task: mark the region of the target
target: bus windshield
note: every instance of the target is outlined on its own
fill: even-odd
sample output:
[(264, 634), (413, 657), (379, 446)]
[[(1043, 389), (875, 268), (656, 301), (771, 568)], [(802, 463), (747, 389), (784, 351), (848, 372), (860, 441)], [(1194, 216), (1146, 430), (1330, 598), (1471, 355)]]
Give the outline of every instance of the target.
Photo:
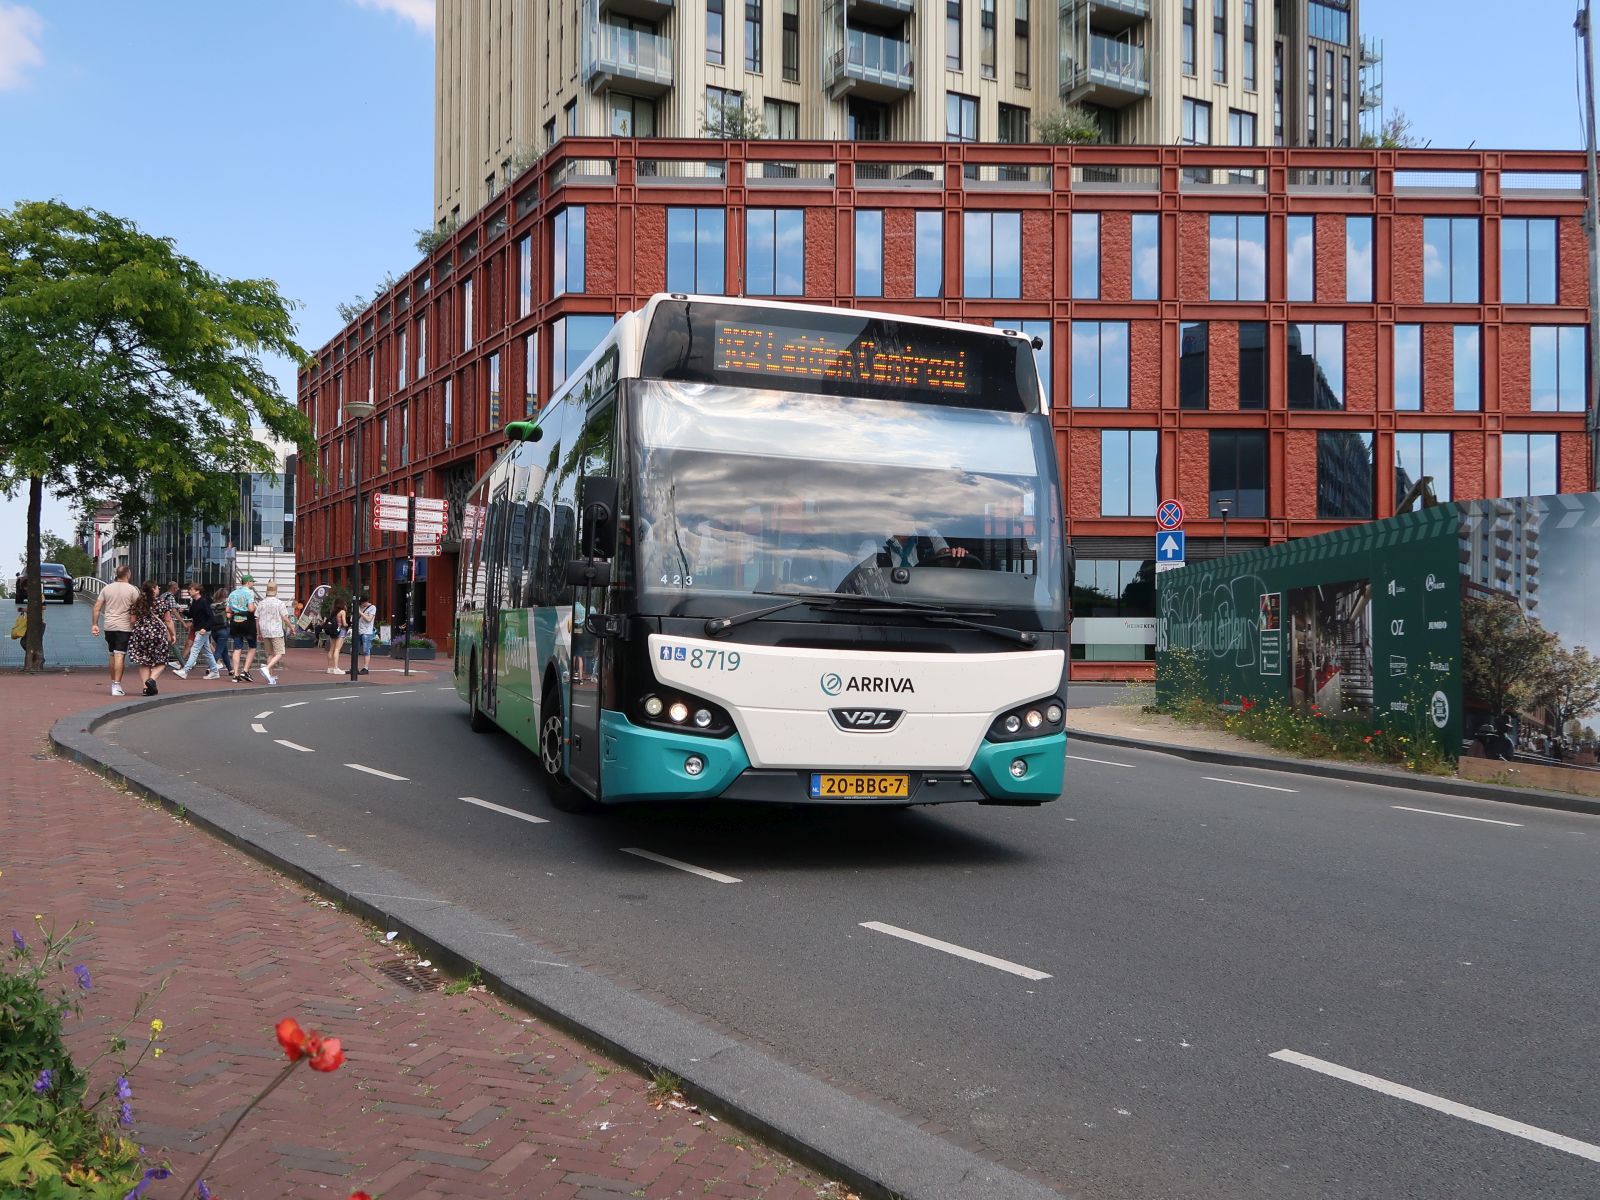
[(992, 611), (1020, 629), (1059, 630), (1065, 628), (1060, 512), (1048, 418), (1037, 414), (643, 380), (634, 387), (635, 498), (633, 519), (640, 612), (666, 616), (724, 615), (749, 607), (760, 592), (836, 592)]

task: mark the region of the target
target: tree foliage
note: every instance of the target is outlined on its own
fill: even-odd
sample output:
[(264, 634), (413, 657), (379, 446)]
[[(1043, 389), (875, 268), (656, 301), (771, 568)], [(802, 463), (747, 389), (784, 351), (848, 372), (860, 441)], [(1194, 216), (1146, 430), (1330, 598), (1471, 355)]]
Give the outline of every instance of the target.
[(1034, 134), (1037, 142), (1043, 144), (1085, 144), (1097, 142), (1101, 137), (1101, 129), (1093, 113), (1081, 105), (1068, 105), (1056, 111), (1041, 115), (1034, 123)]
[(1462, 679), (1464, 693), (1484, 704), (1498, 717), (1534, 703), (1543, 691), (1553, 655), (1557, 653), (1557, 637), (1524, 613), (1519, 604), (1510, 598), (1466, 596), (1462, 601)]
[(708, 98), (702, 117), (702, 134), (707, 137), (734, 140), (753, 140), (762, 138), (766, 134), (761, 114), (739, 102), (720, 102)]
[(1580, 646), (1570, 649), (1558, 648), (1552, 651), (1544, 670), (1542, 685), (1536, 698), (1538, 702), (1551, 710), (1556, 728), (1564, 731), (1570, 722), (1579, 721), (1600, 706), (1600, 661), (1585, 648)]
[[(46, 531), (40, 536), (40, 561), (55, 562), (65, 567), (69, 575), (75, 578), (95, 575), (96, 565), (90, 555), (76, 544), (53, 533)], [(26, 549), (19, 557), (19, 566), (24, 572), (27, 568), (27, 554)]]
[[(176, 510), (222, 514), (233, 496), (233, 473), (276, 470), (276, 454), (265, 436), (310, 450), (310, 426), (261, 359), (275, 353), (302, 365), (309, 357), (295, 342), (291, 307), (271, 280), (235, 280), (215, 274), (179, 252), (171, 240), (146, 233), (130, 221), (99, 211), (43, 200), (0, 210), (0, 493), (29, 492), (28, 569), (36, 577), (41, 534), (37, 516), (44, 488), (85, 500), (117, 501), (123, 530), (146, 528), (156, 515)], [(27, 662), (31, 670), (42, 666), (43, 625), (37, 586), (31, 588)]]
[(1414, 133), (1412, 123), (1402, 110), (1393, 110), (1375, 132), (1362, 134), (1359, 144), (1365, 148), (1397, 149), (1418, 147), (1422, 145), (1420, 137)]

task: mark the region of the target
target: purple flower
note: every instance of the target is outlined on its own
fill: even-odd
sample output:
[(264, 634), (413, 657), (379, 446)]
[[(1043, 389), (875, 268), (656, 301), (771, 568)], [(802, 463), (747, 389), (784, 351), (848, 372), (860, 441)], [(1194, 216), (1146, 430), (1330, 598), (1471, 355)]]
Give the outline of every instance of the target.
[(27, 943), (18, 930), (14, 929), (11, 932), (13, 942), (18, 952), (26, 953), (27, 949)]
[(164, 1180), (169, 1177), (171, 1173), (167, 1168), (156, 1167), (147, 1170), (139, 1183), (124, 1196), (123, 1200), (139, 1200), (143, 1195), (149, 1183), (153, 1181)]
[(125, 1076), (118, 1078), (115, 1091), (118, 1098), (124, 1101), (131, 1100), (132, 1096), (131, 1086)]
[(85, 965), (79, 964), (73, 968), (78, 983), (81, 989), (85, 991), (90, 990), (91, 984), (90, 973)]
[(131, 1106), (125, 1101), (120, 1105), (119, 1118), (120, 1124), (126, 1127), (133, 1125), (134, 1118)]
[(199, 1200), (214, 1200), (210, 1190), (203, 1179), (198, 1181), (197, 1192)]
[(33, 1084), (34, 1093), (42, 1095), (53, 1086), (53, 1071), (49, 1069), (42, 1069)]

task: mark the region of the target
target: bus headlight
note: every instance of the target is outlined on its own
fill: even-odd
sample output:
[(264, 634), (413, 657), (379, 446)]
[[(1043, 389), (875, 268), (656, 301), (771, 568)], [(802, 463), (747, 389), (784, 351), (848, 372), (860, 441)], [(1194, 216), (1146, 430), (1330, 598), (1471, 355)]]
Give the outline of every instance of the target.
[(693, 721), (696, 726), (703, 729), (709, 727), (713, 719), (712, 713), (708, 709), (702, 708), (695, 711)]
[(680, 724), (687, 720), (689, 714), (689, 710), (687, 705), (681, 701), (675, 701), (668, 710), (668, 716), (675, 723)]
[(701, 774), (705, 766), (705, 761), (699, 754), (692, 754), (686, 757), (684, 765), (685, 773), (692, 777), (696, 777)]
[(1062, 721), (1063, 711), (1060, 705), (1051, 703), (1047, 708), (1045, 714), (1048, 721), (1053, 724), (1058, 724)]
[(1013, 759), (1009, 768), (1012, 776), (1019, 779), (1025, 776), (1027, 772), (1027, 764), (1025, 760), (1021, 758)]
[(1003, 724), (1006, 732), (1013, 734), (1019, 732), (1021, 725), (1021, 720), (1016, 714), (1011, 714), (1005, 717)]
[(664, 705), (662, 701), (659, 697), (652, 695), (645, 698), (642, 706), (646, 714), (652, 717), (659, 717), (663, 711)]
[(1043, 723), (1043, 716), (1038, 709), (1030, 709), (1025, 715), (1023, 721), (1030, 730), (1038, 730)]
[(1052, 735), (1062, 730), (1065, 711), (1064, 703), (1056, 696), (1041, 701), (1037, 700), (1001, 713), (993, 721), (987, 734), (988, 740), (1004, 742)]

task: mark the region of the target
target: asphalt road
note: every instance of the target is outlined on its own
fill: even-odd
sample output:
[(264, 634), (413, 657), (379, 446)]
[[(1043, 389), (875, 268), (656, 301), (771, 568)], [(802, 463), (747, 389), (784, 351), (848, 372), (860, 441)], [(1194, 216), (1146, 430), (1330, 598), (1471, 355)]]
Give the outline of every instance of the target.
[(887, 1101), (996, 1159), (1088, 1197), (1593, 1197), (1600, 1194), (1600, 1092), (1596, 1091), (1600, 819), (1087, 746), (1072, 748), (1067, 798), (1035, 810), (948, 807), (890, 814), (699, 807), (568, 817), (545, 802), (535, 759), (504, 735), (472, 735), (453, 690), (432, 683), (274, 696), (263, 688), (123, 719), (101, 732), (154, 762), (230, 793), (459, 903), (505, 921), (558, 955), (630, 984), (850, 1090)]

